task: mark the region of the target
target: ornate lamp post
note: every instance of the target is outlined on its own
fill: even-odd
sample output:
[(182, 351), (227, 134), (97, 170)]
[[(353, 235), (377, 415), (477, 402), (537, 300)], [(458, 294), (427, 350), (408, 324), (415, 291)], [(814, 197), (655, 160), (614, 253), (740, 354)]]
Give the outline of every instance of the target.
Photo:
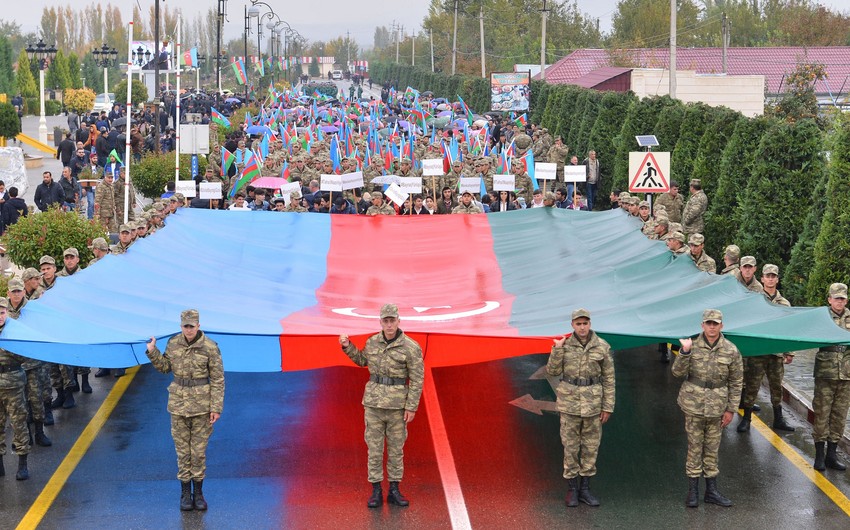
[(43, 143), (47, 143), (47, 128), (45, 114), (45, 91), (44, 87), (45, 81), (45, 70), (55, 57), (57, 50), (54, 45), (47, 46), (40, 38), (38, 43), (27, 45), (26, 52), (31, 62), (37, 59), (39, 67), (40, 105), (39, 134), (39, 140)]
[(103, 73), (104, 89), (104, 94), (108, 94), (108, 68), (113, 67), (117, 64), (118, 51), (114, 48), (110, 48), (105, 42), (100, 49), (95, 48), (92, 52), (96, 64), (104, 69)]

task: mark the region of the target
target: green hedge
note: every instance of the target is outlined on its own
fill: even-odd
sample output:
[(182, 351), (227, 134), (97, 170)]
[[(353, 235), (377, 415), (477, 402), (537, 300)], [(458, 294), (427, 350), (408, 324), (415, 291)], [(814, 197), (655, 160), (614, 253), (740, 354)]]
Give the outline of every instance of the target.
[(38, 267), (39, 260), (44, 255), (51, 255), (56, 261), (58, 268), (62, 268), (64, 250), (70, 247), (78, 248), (81, 263), (85, 266), (94, 256), (88, 247), (95, 238), (108, 236), (102, 226), (95, 220), (84, 219), (74, 212), (63, 212), (56, 208), (51, 208), (44, 212), (24, 216), (7, 230), (2, 239), (6, 247), (9, 259), (21, 268)]
[[(153, 153), (148, 153), (143, 156), (140, 163), (131, 165), (131, 180), (136, 190), (146, 197), (152, 199), (158, 198), (163, 194), (166, 184), (174, 180), (175, 162), (174, 152), (157, 155)], [(191, 180), (191, 155), (180, 155), (180, 180)], [(207, 163), (205, 156), (199, 156), (199, 174), (204, 175)]]

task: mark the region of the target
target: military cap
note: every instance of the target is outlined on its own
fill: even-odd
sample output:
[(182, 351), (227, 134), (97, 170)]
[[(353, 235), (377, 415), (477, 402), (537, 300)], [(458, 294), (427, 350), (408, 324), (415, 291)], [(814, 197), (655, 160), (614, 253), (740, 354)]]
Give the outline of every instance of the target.
[(399, 315), (398, 308), (395, 304), (386, 304), (381, 307), (380, 314), (381, 319), (385, 318), (390, 317), (398, 318)]
[(290, 199), (292, 200), (296, 200), (301, 199), (301, 192), (296, 190), (297, 191), (292, 191), (290, 194)]
[(736, 259), (740, 258), (741, 250), (737, 245), (731, 244), (726, 246), (724, 250), (724, 255), (728, 256), (731, 258)]
[(96, 249), (105, 251), (109, 251), (109, 246), (104, 237), (95, 238), (92, 242), (91, 249)]
[(463, 163), (463, 161), (461, 160), (456, 160), (451, 164), (454, 166), (458, 165), (462, 165)]
[(683, 232), (683, 228), (681, 223), (671, 222), (670, 222), (668, 226), (669, 230), (672, 232), (677, 232), (675, 231)]
[(142, 217), (145, 221), (149, 221), (151, 217), (151, 211), (149, 210), (142, 212)]
[(777, 265), (773, 264), (766, 264), (763, 266), (762, 273), (764, 275), (773, 274), (778, 276), (779, 274), (779, 269)]
[(462, 196), (468, 195), (472, 196), (473, 195), (469, 190), (465, 190), (461, 195)]
[(17, 291), (24, 291), (24, 282), (20, 279), (14, 278), (8, 281), (8, 292)]
[(590, 312), (584, 308), (580, 308), (573, 311), (572, 312), (571, 316), (571, 320), (574, 320), (580, 318), (590, 318)]
[(627, 192), (621, 192), (618, 197), (618, 200), (622, 202), (625, 202), (630, 196), (631, 195)]
[(126, 232), (130, 232), (133, 230), (130, 226), (129, 224), (122, 224), (119, 228), (119, 232), (121, 233)]
[(829, 288), (829, 296), (832, 298), (839, 298), (848, 299), (848, 289), (846, 284), (840, 283), (832, 283)]
[(35, 268), (30, 267), (30, 268), (25, 269), (22, 275), (22, 281), (26, 281), (33, 278), (40, 278), (43, 274)]
[(178, 201), (182, 202), (185, 200), (185, 196), (181, 193), (177, 192), (179, 193), (175, 193), (173, 197), (176, 197)]
[(666, 207), (662, 204), (659, 205), (657, 204), (654, 209), (656, 213), (665, 212), (666, 214)]
[(160, 213), (165, 209), (165, 205), (161, 202), (158, 202), (154, 203), (153, 208), (154, 212)]
[(631, 196), (630, 198), (629, 196), (629, 204), (634, 205), (639, 205), (640, 201), (639, 197), (635, 196)]
[(71, 247), (66, 249), (63, 253), (63, 256), (68, 256), (70, 255), (79, 258), (79, 254), (78, 250), (74, 247)]
[(742, 267), (745, 266), (751, 266), (755, 267), (757, 265), (756, 258), (752, 256), (743, 256), (745, 257), (741, 258), (740, 264)]
[(169, 198), (170, 202), (178, 202), (181, 200), (177, 197), (176, 193)]
[(56, 265), (55, 259), (51, 256), (47, 255), (41, 257), (39, 261), (39, 265), (48, 264), (52, 265)]
[(411, 160), (407, 157), (401, 157), (398, 161), (402, 164), (410, 164), (411, 162)]
[(197, 326), (199, 322), (199, 314), (197, 310), (193, 309), (188, 309), (181, 312), (181, 326), (189, 324), (195, 325)]
[(649, 208), (650, 206), (649, 202), (645, 200), (641, 201), (639, 201), (639, 208)]
[(561, 136), (559, 135), (555, 136), (554, 139), (555, 141), (559, 141), (562, 140)]
[(689, 236), (688, 243), (690, 245), (699, 245), (703, 244), (705, 239), (703, 235), (698, 233), (694, 233)]
[(696, 178), (690, 180), (690, 185), (693, 186), (701, 186), (701, 180)]
[(656, 219), (656, 223), (657, 225), (661, 225), (669, 227), (670, 222), (668, 217), (664, 216), (657, 216)]
[(681, 242), (682, 244), (686, 243), (686, 239), (684, 234), (680, 231), (676, 231), (672, 233), (671, 238)]
[(706, 309), (703, 313), (702, 321), (705, 322), (711, 321), (712, 322), (722, 323), (723, 316), (721, 311), (717, 309)]
[(151, 218), (156, 217), (162, 217), (163, 213), (162, 209), (154, 209), (150, 211), (150, 216)]
[(3, 297), (0, 297), (0, 308), (8, 309), (9, 308), (9, 304), (7, 299)]

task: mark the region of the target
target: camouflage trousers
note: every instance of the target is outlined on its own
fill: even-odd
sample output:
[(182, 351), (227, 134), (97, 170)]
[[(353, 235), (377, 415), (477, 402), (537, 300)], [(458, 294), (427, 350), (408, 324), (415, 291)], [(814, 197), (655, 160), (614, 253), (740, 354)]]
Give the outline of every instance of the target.
[(5, 455), (7, 451), (5, 426), (7, 417), (12, 425), (13, 439), (12, 447), (15, 454), (22, 455), (29, 454), (31, 448), (29, 440), (29, 433), (27, 423), (27, 414), (24, 396), (24, 389), (23, 385), (18, 388), (10, 388), (0, 389), (0, 425), (2, 444), (0, 444), (0, 456)]
[(560, 413), (560, 434), (564, 450), (564, 478), (569, 479), (579, 476), (590, 477), (596, 474), (596, 462), (601, 441), (602, 429), (602, 424), (598, 415), (587, 417)]
[(187, 482), (191, 480), (201, 480), (205, 479), (206, 461), (206, 452), (209, 439), (213, 430), (209, 414), (188, 417), (171, 414), (171, 433), (174, 441), (177, 457), (178, 469), (177, 478), (182, 482)]
[(113, 233), (118, 232), (118, 226), (116, 222), (116, 219), (113, 215), (112, 217), (106, 216), (100, 216), (99, 219), (101, 224), (108, 232)]
[(723, 417), (707, 417), (685, 414), (685, 427), (688, 443), (688, 448), (686, 462), (686, 475), (691, 478), (698, 478), (702, 476), (709, 478), (716, 477), (719, 473), (718, 456), (722, 433), (721, 421)]
[(365, 406), (365, 439), (368, 450), (368, 482), (373, 483), (382, 482), (384, 477), (383, 468), (384, 449), (386, 440), (387, 464), (387, 474), (390, 482), (400, 482), (403, 477), (404, 468), (403, 459), (403, 450), (407, 435), (407, 427), (404, 421), (404, 409), (384, 409)]
[(850, 404), (850, 380), (815, 378), (814, 398), (812, 404), (814, 415), (813, 436), (814, 442), (840, 442), (843, 433)]
[(775, 355), (765, 355), (763, 356), (749, 357), (744, 374), (744, 389), (742, 401), (743, 408), (751, 408), (755, 401), (764, 376), (767, 375), (770, 391), (771, 403), (774, 408), (780, 405), (782, 401), (782, 382), (784, 375), (784, 357)]
[(42, 384), (42, 367), (40, 366), (26, 371), (25, 397), (34, 422), (43, 422), (45, 414), (44, 395)]
[(72, 377), (74, 377), (73, 367), (54, 363), (47, 363), (50, 376), (51, 386), (58, 391), (67, 389), (73, 386)]

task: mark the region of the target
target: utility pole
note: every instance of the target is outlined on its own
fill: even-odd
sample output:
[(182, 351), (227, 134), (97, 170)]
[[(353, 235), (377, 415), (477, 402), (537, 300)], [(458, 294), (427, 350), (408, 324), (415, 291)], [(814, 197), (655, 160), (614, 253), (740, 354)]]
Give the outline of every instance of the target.
[(433, 74), (435, 70), (434, 65), (433, 41), (433, 30), (429, 28), (429, 32), (431, 63), (431, 70)]
[(350, 49), (350, 33), (348, 30), (346, 33), (347, 56), (347, 69), (351, 70), (350, 69), (351, 60)]
[(411, 57), (411, 66), (415, 66), (415, 39), (416, 35), (415, 31), (413, 31), (411, 37), (412, 48)]
[(727, 49), (729, 41), (729, 21), (725, 12), (723, 12), (722, 15), (722, 71), (725, 75), (727, 72)]
[(455, 0), (454, 5), (454, 27), (453, 34), (452, 57), (452, 70), (451, 74), (455, 76), (456, 70), (457, 44), (457, 29), (458, 7), (458, 0)]
[(482, 1), (480, 11), (480, 39), (481, 61), (481, 74), (482, 78), (486, 78), (485, 61), (484, 38), (484, 29), (483, 6), (483, 0)]
[(670, 71), (669, 76), (669, 97), (676, 99), (676, 50), (677, 12), (676, 0), (670, 0), (670, 7), (671, 11), (670, 18), (670, 58), (669, 67)]
[(542, 15), (541, 44), (541, 80), (545, 80), (546, 58), (546, 31), (548, 12), (547, 6), (546, 4), (547, 0), (543, 0), (543, 7), (541, 11)]
[[(160, 87), (160, 56), (161, 48), (159, 19), (160, 21), (160, 0), (155, 0), (154, 27), (155, 62), (154, 69), (155, 78), (154, 99), (155, 102), (162, 102)], [(160, 153), (160, 138), (159, 113), (163, 110), (157, 105), (154, 122), (154, 147), (156, 155)], [(130, 120), (132, 113), (132, 109), (126, 109), (127, 117), (127, 124), (126, 128), (129, 132)], [(125, 217), (127, 211), (125, 206)], [(127, 134), (128, 139), (130, 134)]]
[(396, 39), (396, 63), (400, 62), (399, 61), (399, 49), (401, 37), (403, 29), (403, 26), (398, 26), (397, 28)]
[(216, 47), (216, 68), (217, 88), (218, 94), (220, 97), (221, 91), (221, 31), (225, 15), (225, 4), (226, 0), (218, 0), (217, 24)]

